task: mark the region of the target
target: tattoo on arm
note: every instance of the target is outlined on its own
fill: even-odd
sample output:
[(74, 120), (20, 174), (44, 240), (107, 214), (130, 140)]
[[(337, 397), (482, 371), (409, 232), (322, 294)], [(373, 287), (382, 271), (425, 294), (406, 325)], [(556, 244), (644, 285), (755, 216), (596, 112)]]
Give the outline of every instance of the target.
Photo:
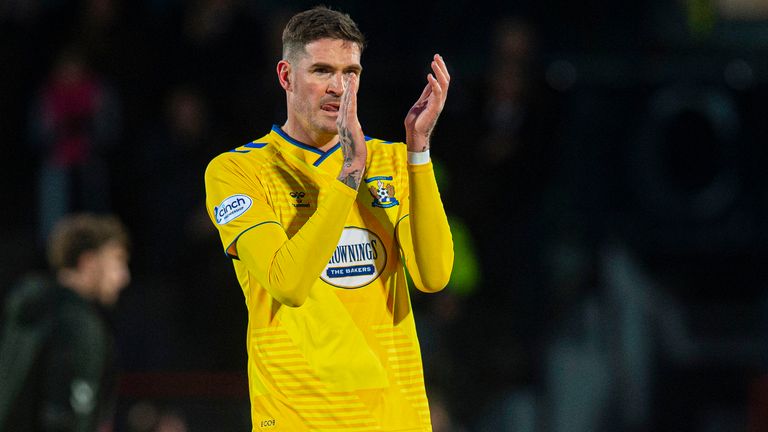
[(345, 173), (346, 170), (352, 168), (352, 156), (354, 152), (354, 148), (355, 144), (352, 138), (351, 132), (345, 125), (339, 126), (339, 141), (341, 145), (344, 157), (342, 172), (339, 177), (342, 182), (353, 189), (357, 189), (360, 183), (361, 173), (358, 169)]
[(358, 188), (360, 181), (360, 170), (354, 170), (346, 175), (346, 177), (340, 179), (344, 184), (356, 190)]
[(350, 161), (354, 150), (354, 143), (351, 132), (346, 126), (347, 125), (342, 125), (339, 129), (339, 140), (342, 148), (343, 154), (345, 157), (345, 162)]

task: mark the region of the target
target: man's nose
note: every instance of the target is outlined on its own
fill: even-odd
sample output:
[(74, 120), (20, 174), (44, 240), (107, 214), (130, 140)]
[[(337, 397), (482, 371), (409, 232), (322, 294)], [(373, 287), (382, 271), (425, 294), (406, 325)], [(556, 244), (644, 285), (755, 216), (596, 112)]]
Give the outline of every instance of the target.
[(343, 85), (343, 73), (335, 73), (331, 79), (328, 86), (328, 92), (336, 95), (340, 95), (344, 92)]

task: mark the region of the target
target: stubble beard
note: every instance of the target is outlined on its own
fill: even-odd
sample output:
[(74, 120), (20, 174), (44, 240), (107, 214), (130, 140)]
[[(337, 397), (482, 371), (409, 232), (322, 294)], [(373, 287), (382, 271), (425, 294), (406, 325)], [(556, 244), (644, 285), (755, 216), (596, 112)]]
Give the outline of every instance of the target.
[(310, 118), (310, 126), (315, 130), (325, 135), (337, 135), (338, 132), (336, 124), (336, 117), (334, 117), (327, 115), (327, 112), (320, 109), (318, 113), (314, 116)]

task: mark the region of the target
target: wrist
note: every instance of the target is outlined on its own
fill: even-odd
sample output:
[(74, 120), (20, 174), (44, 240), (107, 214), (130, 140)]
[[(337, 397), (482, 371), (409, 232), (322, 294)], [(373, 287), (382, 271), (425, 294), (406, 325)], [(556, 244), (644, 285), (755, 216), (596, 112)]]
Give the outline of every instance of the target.
[(409, 152), (421, 152), (428, 151), (430, 147), (430, 141), (428, 136), (424, 136), (417, 134), (407, 134), (406, 139), (407, 148)]
[(428, 163), (431, 161), (429, 148), (428, 150), (417, 152), (408, 151), (408, 165), (423, 165)]

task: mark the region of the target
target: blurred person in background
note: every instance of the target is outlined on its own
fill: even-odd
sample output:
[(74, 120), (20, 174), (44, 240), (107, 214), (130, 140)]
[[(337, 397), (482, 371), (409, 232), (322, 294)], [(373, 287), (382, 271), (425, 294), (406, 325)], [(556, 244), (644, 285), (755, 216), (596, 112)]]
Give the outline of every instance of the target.
[(53, 273), (52, 278), (35, 275), (24, 279), (10, 295), (4, 310), (0, 351), (0, 431), (111, 431), (116, 392), (115, 383), (116, 372), (113, 333), (105, 309), (115, 304), (121, 291), (130, 282), (128, 233), (116, 217), (87, 214), (73, 214), (62, 219), (55, 226), (48, 243), (48, 260)]
[(110, 210), (110, 176), (108, 163), (109, 150), (118, 142), (121, 116), (118, 97), (106, 80), (89, 66), (81, 46), (73, 45), (65, 48), (60, 52), (48, 78), (42, 85), (33, 104), (30, 139), (41, 155), (39, 171), (38, 197), (39, 239), (44, 242), (54, 224), (66, 214), (74, 212), (104, 212)]
[[(530, 18), (522, 16), (501, 16), (495, 21), (492, 43), (489, 47), (489, 70), (493, 70), (478, 93), (483, 99), (481, 129), (474, 158), (475, 169), (467, 170), (467, 181), (471, 182), (475, 207), (484, 209), (475, 213), (467, 223), (475, 228), (485, 295), (479, 298), (489, 310), (504, 310), (504, 314), (488, 313), (477, 327), (484, 343), (476, 348), (483, 353), (477, 356), (493, 366), (478, 370), (478, 382), (484, 382), (480, 392), (485, 394), (506, 393), (510, 387), (526, 387), (537, 384), (541, 373), (542, 336), (548, 329), (551, 295), (548, 291), (542, 258), (545, 254), (544, 246), (556, 232), (546, 217), (556, 174), (558, 121), (552, 93), (545, 83), (536, 27)], [(489, 179), (497, 180), (491, 187)]]
[(419, 291), (438, 292), (448, 283), (453, 263), (453, 244), (429, 154), (431, 134), (444, 105), (450, 81), (443, 57), (434, 55), (424, 91), (405, 117), (406, 143), (395, 143), (365, 136), (357, 114), (357, 93), (365, 39), (350, 16), (321, 6), (292, 16), (283, 32), (283, 56), (277, 65), (277, 75), (287, 99), (287, 121), (262, 137), (215, 158), (206, 171), (207, 210), (220, 235), (226, 255), (231, 257), (248, 306), (248, 365), (253, 431), (268, 428), (275, 431), (334, 430), (432, 431), (423, 375), (422, 362), (405, 274), (406, 265)]
[[(178, 84), (169, 90), (165, 98), (163, 116), (149, 124), (134, 147), (132, 184), (136, 209), (164, 209), (157, 212), (137, 211), (133, 217), (144, 228), (136, 234), (137, 248), (140, 240), (144, 252), (142, 257), (153, 274), (165, 276), (182, 275), (190, 269), (181, 259), (184, 251), (190, 247), (190, 239), (212, 233), (205, 213), (202, 209), (203, 200), (197, 190), (188, 186), (203, 182), (203, 171), (212, 156), (209, 150), (211, 143), (209, 105), (195, 84)], [(175, 204), (167, 205), (171, 196)]]

